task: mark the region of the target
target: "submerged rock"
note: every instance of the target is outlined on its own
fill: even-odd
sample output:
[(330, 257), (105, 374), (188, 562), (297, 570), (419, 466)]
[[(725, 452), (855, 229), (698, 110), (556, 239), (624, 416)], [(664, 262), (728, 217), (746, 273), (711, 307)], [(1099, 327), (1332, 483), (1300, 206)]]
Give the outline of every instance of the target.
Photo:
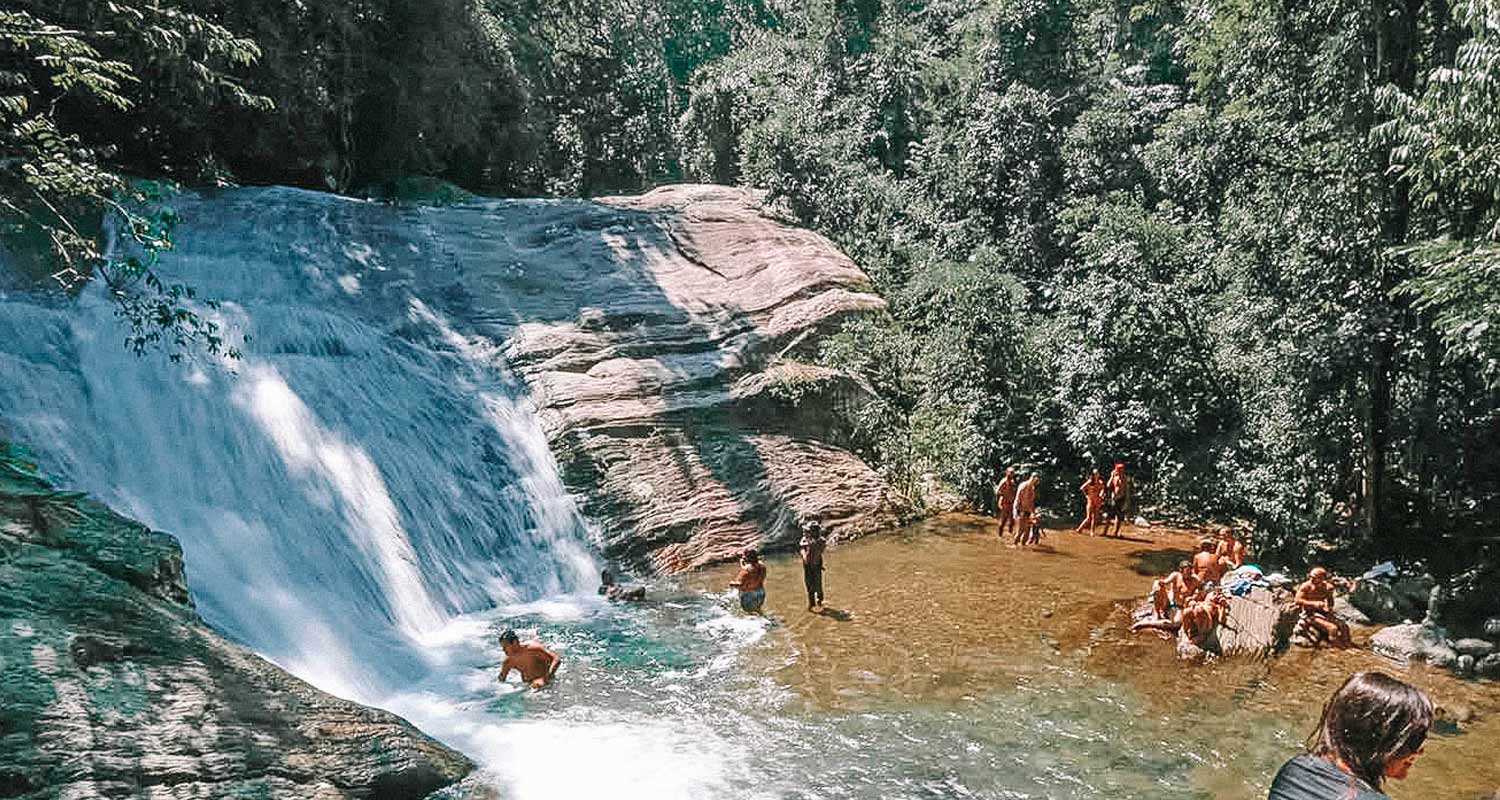
[(123, 797), (418, 798), (460, 779), (473, 768), (468, 760), (419, 732), (399, 717), (327, 695), (213, 632), (194, 612), (185, 586), (181, 551), (175, 539), (121, 517), (80, 494), (57, 492), (0, 450), (0, 797)]

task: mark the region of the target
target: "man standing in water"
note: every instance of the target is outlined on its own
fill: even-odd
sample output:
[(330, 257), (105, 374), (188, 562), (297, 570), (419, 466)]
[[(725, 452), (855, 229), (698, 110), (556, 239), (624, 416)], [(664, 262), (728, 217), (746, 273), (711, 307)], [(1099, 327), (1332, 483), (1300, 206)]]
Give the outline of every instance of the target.
[(1121, 463), (1116, 463), (1113, 468), (1111, 476), (1106, 485), (1109, 498), (1109, 502), (1106, 507), (1107, 514), (1113, 517), (1113, 536), (1119, 537), (1125, 516), (1129, 513), (1133, 489), (1132, 482), (1125, 471), (1125, 465)]
[(1095, 535), (1098, 519), (1103, 502), (1104, 483), (1097, 468), (1094, 468), (1090, 475), (1080, 487), (1080, 491), (1084, 495), (1086, 505), (1084, 518), (1074, 532), (1082, 532), (1083, 528), (1087, 525), (1091, 536)]
[(1014, 506), (1015, 531), (1013, 541), (1013, 545), (1022, 546), (1030, 540), (1032, 527), (1035, 520), (1035, 510), (1036, 494), (1039, 477), (1035, 472), (1030, 472), (1019, 486), (1017, 490)]
[(1008, 529), (1014, 528), (1015, 523), (1014, 514), (1014, 507), (1017, 491), (1017, 484), (1014, 467), (1008, 466), (1005, 470), (1003, 478), (995, 487), (997, 506), (997, 514), (999, 518), (998, 536), (1003, 541)]
[(535, 689), (541, 689), (552, 680), (560, 663), (560, 657), (537, 642), (521, 643), (515, 631), (508, 629), (500, 635), (499, 640), (505, 655), (499, 675), (499, 682), (504, 683), (512, 669), (519, 671), (522, 681), (528, 684)]
[(760, 561), (758, 551), (753, 548), (748, 548), (743, 552), (740, 563), (741, 568), (736, 578), (728, 585), (738, 590), (740, 604), (743, 610), (749, 613), (761, 614), (766, 595), (764, 587), (766, 568)]
[(804, 580), (808, 598), (808, 610), (813, 611), (815, 607), (824, 605), (823, 580), (823, 560), (826, 543), (824, 536), (818, 523), (812, 522), (805, 527), (804, 534), (799, 543), (799, 552), (803, 566)]

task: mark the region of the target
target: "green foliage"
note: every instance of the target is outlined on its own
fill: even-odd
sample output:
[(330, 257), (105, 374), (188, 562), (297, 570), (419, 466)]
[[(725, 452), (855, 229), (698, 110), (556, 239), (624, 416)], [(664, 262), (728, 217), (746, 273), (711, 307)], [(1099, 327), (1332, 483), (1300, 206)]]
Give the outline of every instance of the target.
[(1492, 381), (1500, 381), (1500, 270), (1500, 112), (1500, 4), (1492, 0), (1463, 0), (1451, 9), (1462, 39), (1454, 49), (1452, 60), (1431, 68), (1420, 93), (1402, 91), (1398, 86), (1382, 86), (1377, 99), (1391, 118), (1376, 130), (1390, 146), (1393, 165), (1409, 184), (1412, 204), (1433, 214), (1427, 238), (1396, 251), (1419, 266), (1420, 273), (1407, 280), (1398, 290), (1420, 310), (1432, 314), (1436, 328), (1454, 360), (1477, 362)]
[[(129, 113), (137, 107), (144, 69), (172, 77), (180, 91), (222, 97), (233, 103), (264, 109), (268, 102), (246, 91), (232, 73), (252, 63), (260, 53), (254, 44), (203, 17), (160, 3), (32, 3), (27, 11), (0, 11), (0, 136), (0, 230), (11, 243), (41, 237), (56, 269), (52, 277), (68, 291), (94, 278), (102, 278), (130, 330), (126, 345), (138, 353), (163, 346), (175, 360), (198, 344), (211, 354), (234, 354), (221, 338), (216, 324), (198, 312), (191, 289), (164, 281), (156, 272), (158, 252), (171, 246), (169, 232), (176, 218), (169, 208), (152, 206), (162, 193), (159, 186), (128, 181), (105, 160), (111, 144), (87, 140), (97, 128), (82, 121), (94, 114)], [(119, 241), (96, 230), (101, 223), (119, 229)], [(116, 244), (129, 254), (115, 256)]]
[[(1366, 3), (995, 0), (972, 3), (915, 2), (809, 3), (696, 73), (682, 128), (683, 165), (691, 176), (759, 185), (856, 256), (891, 303), (889, 317), (853, 323), (824, 350), (825, 361), (861, 376), (880, 396), (857, 420), (867, 454), (904, 488), (933, 473), (981, 503), (997, 469), (1010, 462), (1039, 466), (1066, 493), (1087, 467), (1121, 459), (1138, 472), (1146, 501), (1193, 512), (1251, 516), (1269, 545), (1296, 546), (1315, 532), (1397, 554), (1416, 529), (1458, 534), (1473, 524), (1469, 511), (1500, 489), (1470, 437), (1493, 430), (1500, 399), (1470, 379), (1476, 368), (1495, 369), (1495, 119), (1494, 0), (1396, 5), (1377, 13)], [(1472, 468), (1443, 464), (1445, 451)]]

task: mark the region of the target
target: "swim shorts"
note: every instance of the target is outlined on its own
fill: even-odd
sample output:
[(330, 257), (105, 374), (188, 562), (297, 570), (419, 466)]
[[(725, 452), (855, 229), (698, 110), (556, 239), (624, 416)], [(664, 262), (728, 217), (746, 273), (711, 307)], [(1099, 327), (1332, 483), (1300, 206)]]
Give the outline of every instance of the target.
[(762, 607), (765, 601), (766, 593), (764, 589), (759, 589), (748, 591), (741, 591), (739, 595), (740, 604), (743, 610), (747, 612), (752, 612), (759, 611)]

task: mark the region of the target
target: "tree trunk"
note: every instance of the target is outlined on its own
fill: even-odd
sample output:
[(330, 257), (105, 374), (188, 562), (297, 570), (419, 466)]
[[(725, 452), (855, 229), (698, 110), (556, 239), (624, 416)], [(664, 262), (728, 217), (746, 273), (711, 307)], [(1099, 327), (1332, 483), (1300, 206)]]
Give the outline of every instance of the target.
[[(1374, 279), (1378, 292), (1371, 314), (1373, 324), (1365, 435), (1364, 464), (1368, 489), (1364, 506), (1366, 529), (1376, 550), (1385, 556), (1400, 552), (1395, 530), (1388, 524), (1385, 492), (1387, 481), (1387, 460), (1393, 404), (1394, 371), (1397, 367), (1396, 328), (1400, 315), (1392, 293), (1399, 280), (1400, 266), (1388, 249), (1405, 243), (1409, 233), (1411, 210), (1408, 180), (1390, 172), (1391, 158), (1389, 147), (1374, 140), (1369, 133), (1377, 122), (1372, 100), (1368, 102), (1364, 132), (1372, 150), (1378, 179), (1380, 248), (1374, 259)], [(1414, 88), (1417, 72), (1416, 57), (1419, 19), (1424, 0), (1400, 0), (1372, 3), (1373, 43), (1368, 74), (1372, 84), (1365, 89), (1371, 94), (1379, 86), (1393, 84), (1409, 94)]]

